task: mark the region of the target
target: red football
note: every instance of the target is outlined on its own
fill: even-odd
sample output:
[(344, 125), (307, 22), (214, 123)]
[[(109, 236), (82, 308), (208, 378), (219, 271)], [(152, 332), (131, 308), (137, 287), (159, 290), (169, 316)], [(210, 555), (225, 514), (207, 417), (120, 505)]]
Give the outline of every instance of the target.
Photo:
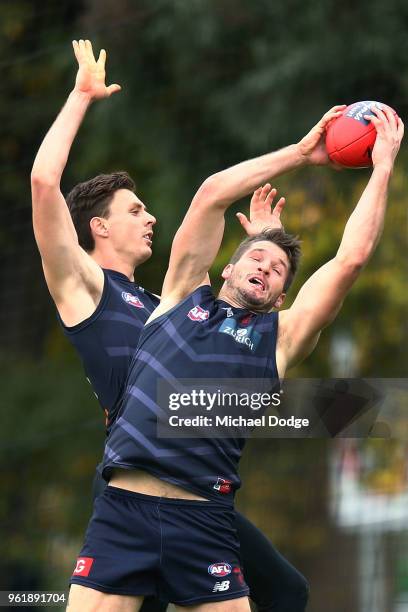
[(376, 130), (372, 122), (364, 119), (364, 115), (373, 115), (371, 108), (372, 105), (376, 105), (380, 108), (388, 107), (384, 104), (373, 101), (362, 101), (350, 105), (344, 110), (341, 116), (334, 120), (327, 130), (326, 139), (326, 147), (330, 160), (342, 166), (350, 168), (362, 168), (372, 166), (371, 154), (376, 138)]

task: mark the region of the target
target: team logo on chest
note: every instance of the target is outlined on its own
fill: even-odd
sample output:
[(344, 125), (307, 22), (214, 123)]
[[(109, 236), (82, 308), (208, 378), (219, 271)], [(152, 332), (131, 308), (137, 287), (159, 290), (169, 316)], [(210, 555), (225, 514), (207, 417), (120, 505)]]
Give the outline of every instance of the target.
[(189, 311), (187, 315), (190, 320), (198, 322), (202, 322), (208, 320), (209, 316), (209, 311), (204, 309), (200, 306), (199, 305), (194, 307)]
[(124, 301), (132, 306), (139, 308), (144, 308), (144, 305), (140, 299), (136, 296), (127, 292), (122, 292), (121, 296)]
[(254, 352), (258, 346), (262, 336), (253, 329), (254, 325), (250, 325), (247, 327), (240, 327), (235, 319), (227, 318), (223, 322), (219, 328), (219, 332), (232, 336), (237, 343), (244, 345), (252, 352)]

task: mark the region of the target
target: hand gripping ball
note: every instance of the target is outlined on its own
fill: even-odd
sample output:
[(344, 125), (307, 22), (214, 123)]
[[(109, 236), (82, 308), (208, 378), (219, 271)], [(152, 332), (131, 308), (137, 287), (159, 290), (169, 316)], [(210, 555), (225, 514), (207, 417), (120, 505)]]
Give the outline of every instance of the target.
[(379, 102), (371, 101), (362, 101), (350, 105), (344, 110), (341, 116), (336, 119), (329, 125), (326, 135), (326, 147), (330, 160), (342, 166), (350, 168), (362, 168), (372, 166), (371, 154), (377, 135), (375, 127), (371, 121), (365, 119), (363, 115), (373, 115), (371, 106), (376, 105), (380, 109), (385, 107), (390, 108), (386, 105)]

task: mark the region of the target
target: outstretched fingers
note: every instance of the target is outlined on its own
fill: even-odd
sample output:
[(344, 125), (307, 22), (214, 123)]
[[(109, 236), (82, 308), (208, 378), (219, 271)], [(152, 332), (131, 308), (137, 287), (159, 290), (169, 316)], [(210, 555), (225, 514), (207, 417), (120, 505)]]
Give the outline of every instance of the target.
[(74, 53), (79, 65), (85, 62), (91, 63), (91, 64), (95, 62), (95, 59), (91, 41), (87, 39), (85, 40), (81, 39), (79, 40), (73, 40), (72, 42)]
[(286, 202), (286, 201), (285, 197), (281, 197), (275, 206), (273, 210), (273, 214), (279, 218), (285, 206)]
[(107, 54), (105, 49), (101, 49), (99, 55), (97, 62), (98, 68), (103, 69), (105, 69), (106, 59)]
[(399, 116), (398, 119), (398, 129), (397, 127), (398, 132), (398, 136), (400, 140), (402, 140), (404, 133), (404, 124), (401, 118)]
[(85, 40), (81, 39), (78, 42), (80, 54), (81, 59), (86, 59), (87, 53), (86, 45)]
[(73, 40), (72, 43), (74, 53), (76, 58), (78, 62), (78, 64), (80, 64), (81, 58), (81, 53), (78, 41), (77, 40)]
[(237, 212), (236, 215), (237, 218), (243, 228), (245, 232), (249, 234), (251, 226), (251, 224), (246, 215), (240, 212)]
[(111, 84), (111, 85), (107, 87), (107, 92), (108, 96), (110, 96), (115, 93), (121, 91), (121, 86), (118, 84)]

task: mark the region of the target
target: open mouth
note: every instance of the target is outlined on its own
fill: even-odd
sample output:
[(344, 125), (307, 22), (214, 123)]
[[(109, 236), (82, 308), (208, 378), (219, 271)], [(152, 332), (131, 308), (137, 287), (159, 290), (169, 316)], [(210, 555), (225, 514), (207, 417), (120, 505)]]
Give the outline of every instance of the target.
[(253, 285), (260, 287), (262, 291), (265, 291), (265, 284), (261, 278), (257, 276), (251, 276), (253, 277), (249, 277), (248, 281)]
[(152, 240), (153, 232), (147, 232), (143, 237), (148, 244), (148, 246), (151, 246), (152, 244)]

